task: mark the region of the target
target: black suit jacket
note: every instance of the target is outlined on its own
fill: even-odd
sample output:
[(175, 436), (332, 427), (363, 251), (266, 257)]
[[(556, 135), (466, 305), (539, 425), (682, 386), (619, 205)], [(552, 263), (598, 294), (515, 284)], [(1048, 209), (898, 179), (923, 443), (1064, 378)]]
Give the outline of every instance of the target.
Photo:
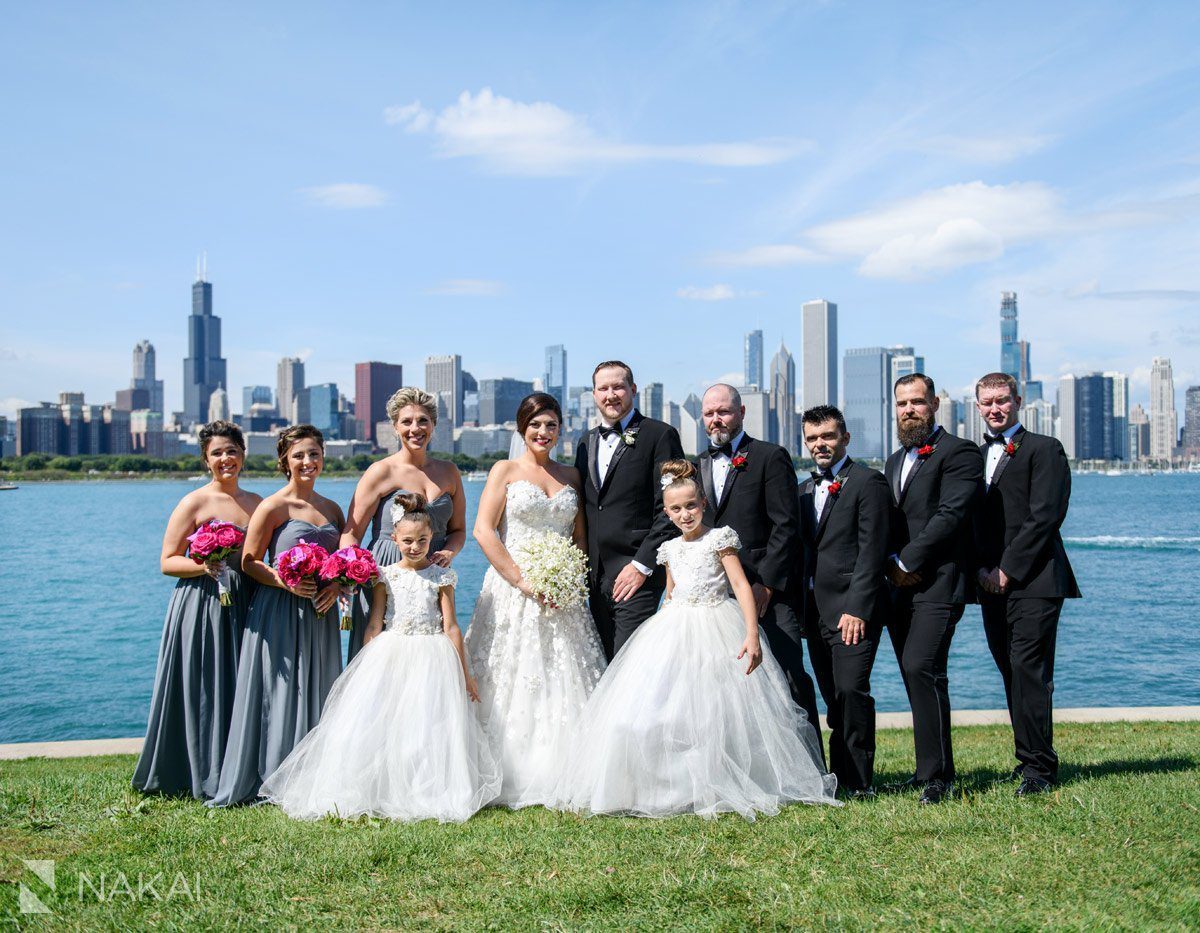
[(575, 465), (583, 477), (584, 505), (588, 539), (590, 579), (593, 586), (598, 586), (603, 579), (611, 579), (633, 559), (654, 570), (655, 582), (662, 586), (664, 574), (656, 562), (657, 551), (663, 542), (677, 535), (678, 531), (663, 512), (659, 467), (665, 461), (684, 457), (678, 432), (667, 423), (643, 417), (636, 409), (626, 431), (637, 435), (633, 446), (619, 440), (603, 484), (599, 482), (596, 455), (599, 428), (590, 429), (578, 442)]
[[(880, 627), (885, 619), (887, 592), (884, 573), (888, 550), (891, 499), (885, 478), (877, 471), (849, 459), (836, 478), (843, 483), (839, 493), (827, 503), (820, 523), (815, 513), (813, 479), (807, 479), (799, 488), (799, 505), (803, 558), (800, 584), (805, 592), (813, 580), (812, 592), (820, 620), (818, 628), (814, 628), (814, 619), (805, 619), (809, 632), (820, 631), (827, 641), (841, 640), (836, 627), (843, 613), (848, 613)], [(800, 601), (807, 606), (810, 600)]]
[(972, 519), (983, 493), (983, 457), (976, 444), (948, 433), (939, 427), (928, 443), (936, 448), (930, 456), (915, 463), (906, 486), (900, 490), (901, 467), (906, 453), (901, 448), (886, 460), (885, 475), (892, 494), (891, 553), (897, 554), (907, 570), (921, 575), (922, 582), (904, 590), (912, 593), (914, 602), (924, 601), (960, 604), (975, 600)]
[(783, 596), (794, 578), (798, 552), (799, 517), (797, 509), (796, 476), (791, 457), (783, 447), (744, 435), (734, 455), (746, 457), (742, 467), (730, 467), (721, 498), (717, 499), (714, 488), (712, 450), (700, 453), (698, 466), (707, 502), (703, 522), (710, 527), (731, 527), (737, 532), (742, 544), (739, 557), (750, 582), (764, 584)]
[[(998, 565), (1012, 580), (1009, 597), (1076, 598), (1081, 596), (1061, 538), (1060, 529), (1068, 510), (1071, 481), (1069, 464), (1061, 443), (1052, 437), (1032, 433), (1020, 428), (1013, 434), (1014, 454), (1002, 453), (987, 491), (980, 503), (975, 522), (976, 553), (978, 566), (989, 571)], [(981, 448), (986, 459), (987, 445)]]

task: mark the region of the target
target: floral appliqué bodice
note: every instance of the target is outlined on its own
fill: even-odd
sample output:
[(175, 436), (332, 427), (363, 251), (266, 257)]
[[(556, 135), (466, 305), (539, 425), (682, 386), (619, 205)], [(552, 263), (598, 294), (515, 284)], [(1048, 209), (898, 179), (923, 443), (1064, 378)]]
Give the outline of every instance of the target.
[(506, 493), (506, 504), (503, 537), (507, 547), (511, 550), (524, 539), (549, 532), (571, 538), (579, 506), (577, 496), (573, 487), (565, 486), (552, 495), (548, 495), (538, 486), (526, 480), (518, 480), (509, 484)]
[(729, 582), (721, 563), (719, 552), (729, 549), (740, 549), (741, 543), (735, 531), (727, 526), (710, 530), (692, 542), (677, 537), (661, 545), (656, 558), (658, 563), (669, 567), (674, 584), (670, 602), (679, 604), (709, 606), (718, 605), (730, 598)]
[(387, 591), (387, 602), (384, 619), (385, 630), (407, 635), (434, 635), (443, 633), (443, 623), (439, 602), (439, 589), (446, 586), (453, 587), (457, 585), (457, 575), (454, 570), (431, 565), (421, 570), (409, 570), (396, 563), (381, 568), (380, 574)]

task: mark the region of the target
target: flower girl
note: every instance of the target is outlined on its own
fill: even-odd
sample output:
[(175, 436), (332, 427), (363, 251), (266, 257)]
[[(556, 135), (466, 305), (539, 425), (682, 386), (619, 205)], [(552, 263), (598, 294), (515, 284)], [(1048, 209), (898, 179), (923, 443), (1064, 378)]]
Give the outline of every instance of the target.
[(442, 821), (464, 821), (499, 794), (501, 774), (469, 701), (479, 699), (468, 669), (454, 607), (455, 571), (432, 564), (427, 557), (433, 531), (423, 495), (401, 493), (393, 502), (394, 539), (402, 556), (399, 562), (381, 568), (363, 648), (332, 688), (321, 720), (263, 785), (261, 794), (296, 819), (315, 819), (328, 814), (349, 817), (365, 814), (407, 821), (433, 818)]
[(788, 802), (833, 803), (836, 779), (821, 770), (816, 733), (790, 695), (782, 670), (770, 652), (761, 648), (753, 594), (737, 557), (739, 538), (731, 528), (708, 529), (702, 522), (705, 501), (693, 464), (676, 459), (661, 465), (664, 510), (683, 535), (662, 545), (656, 560), (668, 567), (667, 598), (659, 612), (643, 623), (614, 659), (590, 699), (556, 793), (557, 807), (588, 813), (621, 813), (657, 817), (689, 812), (708, 817), (731, 811), (753, 820), (756, 813), (774, 814)]

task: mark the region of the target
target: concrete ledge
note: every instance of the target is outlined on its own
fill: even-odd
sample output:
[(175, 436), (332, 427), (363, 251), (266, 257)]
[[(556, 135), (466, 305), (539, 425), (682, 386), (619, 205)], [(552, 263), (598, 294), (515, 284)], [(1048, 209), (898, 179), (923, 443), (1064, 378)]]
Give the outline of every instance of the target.
[[(131, 738), (0, 744), (0, 760), (13, 760), (36, 757), (65, 758), (120, 754), (137, 754), (142, 750), (143, 738)], [(1124, 707), (1059, 709), (1054, 712), (1054, 722), (1061, 723), (1141, 722), (1156, 721), (1200, 721), (1200, 706), (1169, 706), (1165, 707)], [(952, 726), (1009, 725), (1008, 710), (967, 710), (952, 712)], [(878, 713), (876, 726), (880, 729), (912, 728), (911, 712)]]

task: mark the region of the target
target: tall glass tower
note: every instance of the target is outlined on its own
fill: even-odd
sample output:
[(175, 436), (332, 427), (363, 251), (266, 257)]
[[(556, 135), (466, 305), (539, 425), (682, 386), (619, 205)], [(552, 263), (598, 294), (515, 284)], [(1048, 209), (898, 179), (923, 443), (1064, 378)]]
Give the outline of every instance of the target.
[(761, 390), (764, 386), (763, 331), (755, 330), (745, 334), (744, 341), (744, 386), (754, 386)]
[(544, 391), (557, 399), (561, 408), (565, 413), (567, 409), (567, 351), (563, 345), (553, 345), (545, 347), (545, 364), (543, 376), (543, 383)]
[(199, 267), (196, 281), (192, 288), (192, 312), (188, 320), (188, 355), (183, 364), (184, 419), (192, 423), (201, 423), (207, 420), (210, 396), (218, 387), (226, 388), (226, 361), (221, 355), (221, 321), (212, 312), (212, 285), (205, 280), (205, 270)]

